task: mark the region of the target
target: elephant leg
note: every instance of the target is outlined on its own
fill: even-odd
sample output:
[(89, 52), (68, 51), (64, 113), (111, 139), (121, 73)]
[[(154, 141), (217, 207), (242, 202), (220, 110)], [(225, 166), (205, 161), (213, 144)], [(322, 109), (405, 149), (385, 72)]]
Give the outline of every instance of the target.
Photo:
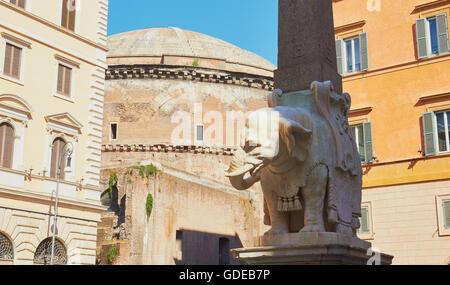
[(328, 177), (328, 171), (327, 167), (323, 165), (320, 165), (314, 169), (313, 169), (308, 179), (306, 186), (302, 188), (302, 195), (305, 203), (304, 208), (304, 227), (300, 232), (326, 232), (324, 223), (323, 212), (325, 200)]
[(271, 229), (264, 234), (267, 235), (276, 235), (280, 234), (289, 233), (289, 214), (286, 212), (281, 212), (277, 210), (277, 204), (276, 206), (277, 197), (274, 192), (270, 193), (270, 198), (268, 197), (267, 201), (267, 205), (271, 221)]

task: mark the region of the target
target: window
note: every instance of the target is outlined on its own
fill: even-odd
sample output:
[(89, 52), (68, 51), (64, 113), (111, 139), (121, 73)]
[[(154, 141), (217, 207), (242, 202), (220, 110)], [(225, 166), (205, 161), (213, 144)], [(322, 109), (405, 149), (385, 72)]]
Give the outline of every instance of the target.
[(433, 155), (439, 153), (444, 153), (450, 151), (450, 110), (445, 111), (424, 113), (423, 116), (424, 141), (425, 145), (425, 155)]
[(8, 237), (1, 233), (0, 234), (0, 259), (7, 260), (13, 260), (14, 258), (14, 250), (13, 245), (11, 241)]
[(13, 157), (14, 135), (14, 130), (12, 126), (6, 123), (2, 123), (4, 124), (0, 124), (0, 167), (8, 168), (12, 168)]
[(118, 138), (118, 124), (116, 123), (111, 123), (110, 126), (110, 139), (113, 140), (117, 140)]
[[(52, 238), (50, 237), (41, 242), (37, 248), (34, 257), (34, 263), (43, 264), (45, 265), (50, 264), (51, 260), (52, 244)], [(57, 239), (55, 239), (54, 262), (54, 264), (59, 265), (67, 265), (67, 252), (66, 248), (62, 242)]]
[(448, 14), (444, 13), (432, 17), (417, 19), (416, 22), (416, 31), (418, 51), (418, 58), (424, 58), (429, 57), (434, 55), (438, 55), (450, 52), (449, 45), (447, 16)]
[(71, 93), (72, 75), (72, 68), (66, 66), (62, 64), (58, 64), (58, 72), (57, 89), (57, 93), (64, 96), (71, 97)]
[(450, 229), (450, 200), (444, 200), (442, 204), (443, 213), (444, 225), (445, 229)]
[(343, 75), (353, 73), (364, 71), (368, 69), (368, 44), (367, 33), (363, 33), (354, 37), (343, 39), (338, 39), (336, 42), (337, 59), (338, 69), (339, 74)]
[(204, 139), (203, 130), (204, 132), (204, 126), (202, 125), (197, 125), (196, 128), (196, 139), (198, 142), (202, 142)]
[(370, 234), (371, 230), (370, 225), (371, 227), (370, 218), (369, 206), (362, 206), (361, 208), (360, 227), (358, 230), (358, 234), (362, 235), (363, 234)]
[(227, 238), (220, 238), (219, 241), (219, 265), (230, 265), (230, 240)]
[(25, 9), (25, 0), (10, 0), (10, 3), (18, 6), (24, 9)]
[(63, 27), (68, 29), (72, 31), (75, 31), (76, 8), (76, 1), (74, 0), (63, 0), (62, 11), (62, 17), (61, 24)]
[(345, 42), (346, 56), (346, 67), (347, 73), (357, 72), (361, 71), (360, 50), (360, 44), (359, 37), (358, 37), (350, 39), (344, 40)]
[(450, 236), (450, 194), (446, 194), (442, 195), (436, 196), (436, 204), (438, 223), (438, 227), (439, 235), (442, 236)]
[(3, 73), (8, 76), (12, 77), (16, 79), (20, 79), (21, 66), (22, 56), (22, 48), (13, 45), (9, 43), (6, 43), (6, 44)]
[(372, 123), (367, 123), (361, 124), (359, 125), (351, 126), (351, 131), (357, 147), (358, 151), (360, 155), (361, 162), (368, 163), (372, 162), (374, 159), (373, 143), (372, 136)]
[(67, 164), (67, 160), (63, 158), (61, 158), (62, 155), (65, 156), (64, 148), (66, 143), (63, 139), (59, 138), (58, 138), (53, 141), (52, 147), (51, 162), (51, 164), (50, 177), (55, 178), (59, 177), (58, 176), (58, 169), (60, 161), (61, 161), (61, 169), (60, 176), (61, 180), (64, 180), (64, 169), (66, 168)]

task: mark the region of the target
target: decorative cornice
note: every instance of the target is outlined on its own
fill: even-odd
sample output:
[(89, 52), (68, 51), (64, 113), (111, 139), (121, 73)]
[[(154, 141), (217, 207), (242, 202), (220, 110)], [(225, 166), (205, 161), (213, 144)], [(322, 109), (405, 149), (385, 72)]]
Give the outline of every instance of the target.
[(56, 59), (67, 64), (77, 68), (80, 68), (80, 63), (77, 62), (62, 56), (58, 54), (56, 54), (54, 55)]
[(423, 96), (419, 98), (419, 101), (427, 101), (437, 99), (450, 97), (450, 92), (444, 92), (446, 93), (435, 94), (431, 95)]
[(13, 42), (15, 42), (30, 49), (31, 49), (31, 43), (29, 42), (14, 36), (9, 34), (5, 32), (2, 32), (1, 34), (3, 38), (4, 38)]
[(430, 8), (437, 5), (449, 4), (450, 2), (449, 0), (437, 0), (435, 1), (434, 1), (422, 4), (415, 6), (415, 10), (420, 10)]
[(373, 107), (361, 107), (363, 108), (352, 109), (349, 111), (349, 115), (353, 115), (359, 113), (368, 113), (372, 111), (373, 109)]
[(198, 146), (176, 145), (154, 144), (156, 145), (132, 144), (102, 144), (102, 152), (143, 152), (178, 153), (208, 154), (230, 156), (232, 156), (236, 150), (236, 148), (226, 147), (220, 147)]
[(135, 79), (164, 79), (183, 80), (213, 83), (229, 84), (273, 91), (274, 87), (274, 83), (273, 78), (255, 75), (241, 73), (210, 69), (180, 66), (157, 66), (153, 65), (125, 66), (120, 65), (116, 66), (109, 66), (106, 72), (106, 80)]
[(343, 31), (356, 29), (361, 27), (365, 25), (366, 23), (365, 19), (360, 21), (356, 22), (340, 26), (336, 27), (335, 28), (335, 33), (338, 33)]

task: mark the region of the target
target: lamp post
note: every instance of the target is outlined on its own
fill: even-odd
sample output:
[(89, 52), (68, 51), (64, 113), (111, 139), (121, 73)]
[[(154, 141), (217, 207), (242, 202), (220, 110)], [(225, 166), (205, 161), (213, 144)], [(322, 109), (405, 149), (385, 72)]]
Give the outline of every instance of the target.
[(61, 178), (61, 172), (62, 162), (65, 157), (70, 158), (72, 154), (73, 150), (73, 146), (72, 143), (68, 142), (69, 143), (65, 143), (61, 150), (58, 163), (57, 176), (57, 182), (55, 198), (55, 209), (53, 227), (52, 231), (53, 231), (52, 241), (51, 260), (51, 265), (54, 265), (54, 260), (55, 240), (56, 230), (57, 218), (58, 210), (59, 190), (59, 186)]

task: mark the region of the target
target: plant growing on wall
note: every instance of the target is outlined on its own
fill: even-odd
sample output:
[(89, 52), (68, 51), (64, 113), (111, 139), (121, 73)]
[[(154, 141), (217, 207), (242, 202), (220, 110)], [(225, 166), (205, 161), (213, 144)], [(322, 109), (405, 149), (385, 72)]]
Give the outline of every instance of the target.
[(149, 164), (151, 165), (143, 166), (145, 165), (139, 166), (134, 167), (134, 168), (139, 170), (139, 174), (143, 179), (146, 178), (148, 179), (151, 176), (156, 176), (157, 172), (157, 168), (153, 164)]
[(111, 265), (115, 260), (116, 259), (119, 252), (118, 248), (114, 246), (113, 246), (109, 249), (108, 253), (108, 257), (107, 255), (108, 261)]
[(199, 65), (199, 59), (197, 58), (195, 58), (192, 64), (193, 67), (198, 67)]
[(150, 217), (152, 211), (153, 205), (153, 196), (150, 194), (148, 194), (146, 202), (146, 206), (147, 220), (148, 221)]
[(112, 198), (113, 193), (112, 195), (114, 185), (116, 184), (118, 180), (117, 173), (114, 172), (114, 173), (110, 175), (109, 182), (109, 190), (111, 198)]

